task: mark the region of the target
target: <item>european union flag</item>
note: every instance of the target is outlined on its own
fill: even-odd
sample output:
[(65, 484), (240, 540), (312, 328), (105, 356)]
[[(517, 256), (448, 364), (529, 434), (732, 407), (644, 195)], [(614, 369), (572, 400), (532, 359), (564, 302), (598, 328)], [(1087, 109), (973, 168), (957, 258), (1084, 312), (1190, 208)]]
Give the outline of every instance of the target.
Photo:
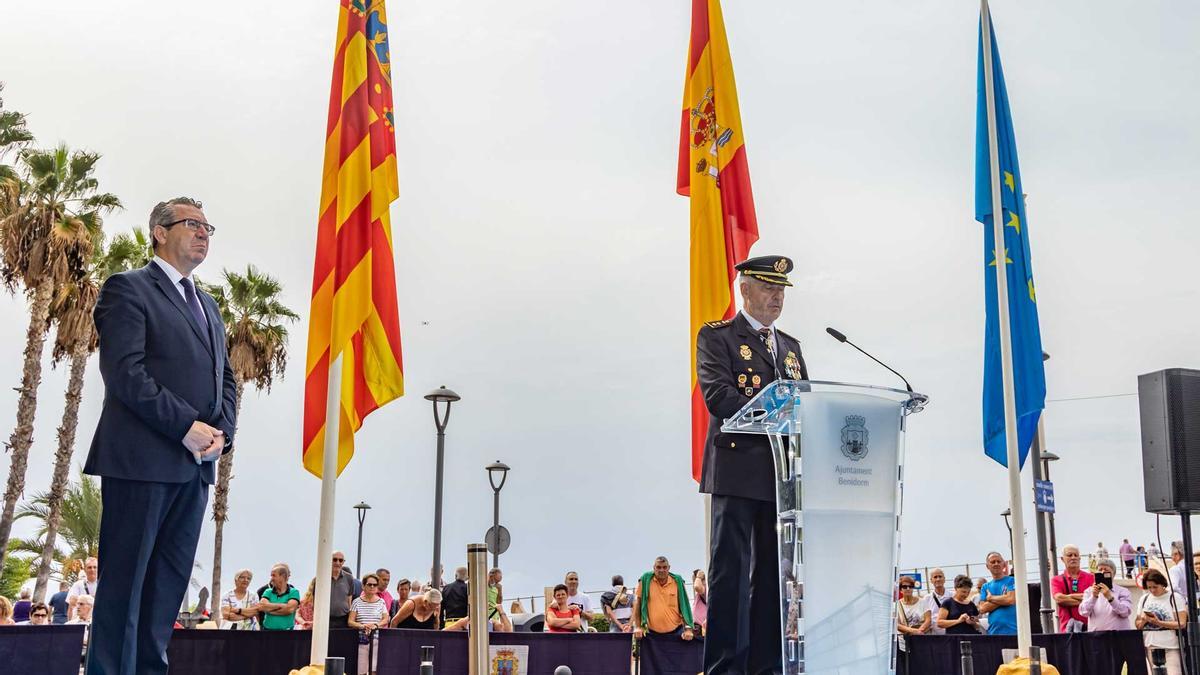
[(984, 224), (984, 263), (986, 298), (985, 356), (983, 398), (983, 430), (985, 454), (1007, 467), (1007, 458), (996, 274), (997, 256), (1005, 255), (1020, 464), (1024, 463), (1044, 405), (1046, 391), (1041, 342), (1030, 253), (1029, 235), (1010, 109), (994, 32), (991, 28), (989, 16), (995, 109), (1004, 241), (998, 252), (993, 231), (993, 209), (982, 17), (980, 28), (977, 111), (976, 192), (975, 219)]

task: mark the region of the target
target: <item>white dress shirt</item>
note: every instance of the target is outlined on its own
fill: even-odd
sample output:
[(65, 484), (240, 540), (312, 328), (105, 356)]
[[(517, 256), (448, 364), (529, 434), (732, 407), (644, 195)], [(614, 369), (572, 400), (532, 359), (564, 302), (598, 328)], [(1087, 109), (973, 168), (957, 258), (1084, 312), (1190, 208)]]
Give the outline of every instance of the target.
[[(194, 289), (194, 280), (191, 279), (191, 275), (184, 275), (178, 271), (175, 267), (156, 255), (152, 259), (166, 274), (174, 287), (184, 301), (186, 306), (187, 301), (187, 297), (185, 289), (180, 283), (182, 279), (187, 278), (192, 281)], [(207, 321), (207, 315), (204, 309), (203, 304), (199, 299), (198, 290), (197, 292), (197, 304), (200, 308), (201, 313)]]

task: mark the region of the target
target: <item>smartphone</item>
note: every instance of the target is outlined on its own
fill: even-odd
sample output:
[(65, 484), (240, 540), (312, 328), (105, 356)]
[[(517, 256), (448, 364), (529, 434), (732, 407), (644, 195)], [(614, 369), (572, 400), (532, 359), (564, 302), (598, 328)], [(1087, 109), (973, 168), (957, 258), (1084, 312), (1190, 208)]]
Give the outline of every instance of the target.
[(1113, 578), (1111, 575), (1104, 573), (1097, 573), (1095, 576), (1095, 584), (1104, 584), (1106, 587), (1111, 589), (1113, 586)]

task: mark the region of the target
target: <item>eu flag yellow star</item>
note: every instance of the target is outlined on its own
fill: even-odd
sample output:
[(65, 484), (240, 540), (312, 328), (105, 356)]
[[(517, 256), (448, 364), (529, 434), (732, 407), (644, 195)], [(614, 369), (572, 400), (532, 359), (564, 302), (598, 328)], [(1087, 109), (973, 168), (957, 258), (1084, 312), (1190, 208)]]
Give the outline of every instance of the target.
[(1036, 303), (1036, 295), (1035, 290), (1034, 283), (1032, 279), (1027, 279), (1028, 290), (1029, 296), (1032, 301)]
[(1019, 217), (1016, 212), (1009, 211), (1010, 221), (1006, 223), (1006, 227), (1014, 227), (1018, 235), (1020, 235), (1020, 221)]
[[(1012, 264), (1012, 259), (1008, 257), (1007, 249), (1002, 249), (1001, 253), (1004, 257), (1005, 264)], [(997, 266), (997, 257), (994, 250), (994, 256), (992, 262), (989, 263), (989, 266)]]
[(1011, 190), (1015, 193), (1015, 180), (1013, 174), (1009, 172), (1005, 171), (1004, 174), (1004, 184)]

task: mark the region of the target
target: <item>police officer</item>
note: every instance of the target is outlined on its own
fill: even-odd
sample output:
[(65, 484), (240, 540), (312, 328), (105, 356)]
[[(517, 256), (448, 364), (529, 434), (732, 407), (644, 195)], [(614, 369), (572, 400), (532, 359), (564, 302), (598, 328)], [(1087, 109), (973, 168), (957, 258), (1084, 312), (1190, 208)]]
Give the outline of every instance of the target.
[(733, 319), (706, 323), (697, 335), (697, 375), (710, 417), (702, 470), (701, 491), (712, 495), (708, 623), (704, 655), (704, 670), (707, 675), (778, 673), (781, 669), (779, 564), (776, 525), (774, 466), (767, 436), (723, 433), (719, 430), (725, 419), (731, 417), (768, 384), (777, 379), (809, 379), (798, 341), (773, 326), (782, 311), (792, 261), (780, 255), (750, 258), (737, 265), (743, 308)]

